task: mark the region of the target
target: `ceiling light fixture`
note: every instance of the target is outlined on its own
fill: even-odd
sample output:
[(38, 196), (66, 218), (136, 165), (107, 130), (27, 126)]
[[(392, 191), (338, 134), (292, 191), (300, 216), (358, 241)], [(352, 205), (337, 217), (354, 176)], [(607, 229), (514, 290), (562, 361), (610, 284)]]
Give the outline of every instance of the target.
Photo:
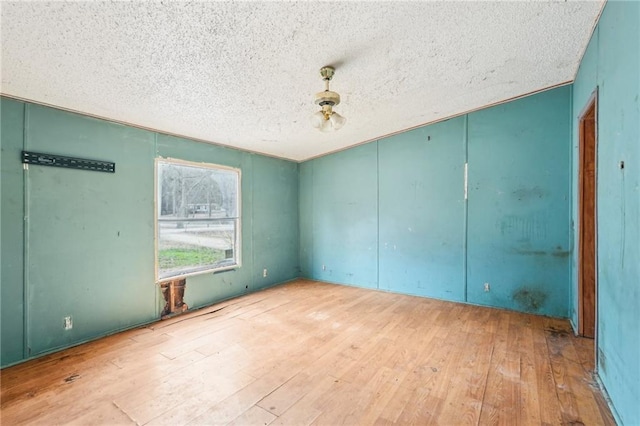
[(346, 119), (332, 109), (340, 103), (340, 94), (329, 90), (329, 83), (333, 76), (335, 71), (333, 67), (327, 66), (320, 69), (320, 73), (325, 83), (325, 91), (315, 94), (315, 103), (319, 105), (322, 109), (311, 115), (311, 121), (313, 126), (323, 132), (328, 132), (332, 130), (337, 130), (344, 126)]

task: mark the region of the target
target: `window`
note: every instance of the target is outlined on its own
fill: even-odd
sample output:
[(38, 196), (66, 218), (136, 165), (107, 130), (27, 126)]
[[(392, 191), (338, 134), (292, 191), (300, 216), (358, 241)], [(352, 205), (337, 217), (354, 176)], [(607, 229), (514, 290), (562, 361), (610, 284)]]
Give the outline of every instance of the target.
[(157, 181), (158, 185), (157, 206), (157, 242), (156, 259), (158, 280), (235, 267), (240, 266), (240, 170), (210, 164), (194, 163), (176, 160), (158, 159), (157, 164)]

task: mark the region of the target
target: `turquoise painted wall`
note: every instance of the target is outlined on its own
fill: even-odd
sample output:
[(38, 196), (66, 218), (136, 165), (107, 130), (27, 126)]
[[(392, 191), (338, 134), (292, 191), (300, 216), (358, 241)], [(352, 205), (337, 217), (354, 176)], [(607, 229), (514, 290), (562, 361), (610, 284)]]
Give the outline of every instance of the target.
[(458, 301), (465, 301), (463, 262), (464, 258), (465, 203), (464, 196), (465, 129), (466, 116), (396, 135), (379, 141), (379, 239), (379, 288), (386, 290)]
[(302, 201), (300, 205), (301, 267), (303, 276), (331, 282), (335, 282), (370, 288), (377, 288), (378, 210), (377, 177), (377, 144), (366, 144), (309, 162), (302, 163), (300, 169), (300, 192)]
[[(297, 218), (298, 196), (298, 164), (291, 162), (165, 135), (28, 103), (2, 98), (2, 302), (2, 343), (1, 362), (3, 366), (117, 331), (156, 320), (164, 304), (154, 278), (154, 159), (159, 156), (238, 167), (242, 170), (242, 267), (233, 271), (188, 277), (185, 300), (190, 307), (200, 307), (299, 276)], [(23, 173), (20, 155), (22, 148), (28, 150), (112, 161), (116, 163), (116, 174), (33, 166)], [(67, 315), (73, 316), (74, 328), (69, 331), (63, 331), (62, 320)], [(268, 277), (262, 277), (263, 268), (268, 268)]]
[[(468, 131), (469, 187), (467, 264), (468, 282), (467, 301), (474, 303), (562, 317), (567, 317), (570, 279), (571, 228), (570, 219), (571, 172), (570, 167), (570, 87), (566, 86), (517, 101), (482, 110), (469, 115)], [(484, 292), (483, 283), (489, 283), (491, 291)]]
[[(26, 150), (78, 157), (115, 161), (117, 173), (110, 174), (50, 167), (30, 166), (25, 175), (26, 201), (25, 206), (26, 226), (25, 276), (23, 283), (7, 283), (11, 285), (23, 285), (26, 296), (25, 330), (27, 339), (26, 356), (32, 356), (90, 339), (96, 335), (152, 320), (156, 314), (157, 303), (153, 281), (154, 250), (153, 205), (154, 159), (154, 137), (152, 133), (27, 103), (25, 110), (24, 146)], [(66, 332), (62, 325), (63, 317), (71, 315), (75, 326)], [(20, 164), (20, 156), (10, 158)]]
[[(640, 336), (638, 329), (640, 322), (640, 75), (640, 3), (609, 1), (606, 5), (581, 63), (573, 88), (573, 176), (577, 177), (578, 157), (578, 118), (594, 90), (598, 89), (597, 134), (598, 143), (597, 164), (597, 275), (598, 295), (597, 336), (598, 374), (612, 401), (615, 415), (620, 424), (639, 424), (640, 416)], [(577, 323), (577, 297), (574, 291), (571, 298), (573, 322)], [(574, 199), (573, 217), (577, 224), (577, 204)], [(577, 273), (574, 267), (573, 288), (577, 288)], [(572, 186), (577, 192), (577, 178)], [(624, 161), (624, 170), (619, 167), (620, 161)]]
[[(261, 288), (292, 279), (300, 276), (298, 257), (299, 249), (298, 226), (298, 168), (297, 164), (267, 157), (252, 155), (253, 161), (251, 169), (253, 185), (251, 193), (254, 213), (252, 217), (253, 237), (252, 257), (253, 271), (252, 281), (254, 288)], [(268, 275), (265, 279), (262, 273), (264, 268), (268, 269)], [(269, 214), (262, 214), (263, 210)]]
[(24, 213), (23, 190), (24, 182), (22, 164), (14, 158), (20, 158), (23, 140), (24, 116), (24, 105), (16, 102), (10, 102), (0, 99), (0, 223), (0, 296), (0, 327), (1, 339), (0, 344), (2, 364), (23, 359), (24, 337), (23, 319), (24, 315), (24, 288), (22, 284), (24, 267), (23, 258), (24, 244), (23, 223)]
[[(562, 317), (568, 317), (571, 249), (570, 87), (566, 86), (436, 124), (420, 128), (341, 152), (302, 163), (300, 167), (300, 263), (303, 276), (328, 281)], [(464, 197), (464, 161), (468, 161), (468, 202)], [(484, 282), (489, 282), (490, 292), (484, 292)]]

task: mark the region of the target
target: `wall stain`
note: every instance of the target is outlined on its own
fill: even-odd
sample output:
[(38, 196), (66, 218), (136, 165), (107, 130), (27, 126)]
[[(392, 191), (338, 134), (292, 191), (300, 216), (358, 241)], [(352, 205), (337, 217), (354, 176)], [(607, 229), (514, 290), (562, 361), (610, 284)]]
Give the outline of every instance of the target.
[(536, 186), (532, 188), (520, 188), (512, 191), (512, 195), (518, 199), (519, 201), (533, 199), (537, 198), (540, 199), (544, 196), (544, 191), (539, 187)]
[(517, 254), (535, 256), (552, 256), (558, 258), (568, 258), (571, 254), (571, 250), (563, 250), (557, 246), (555, 250), (550, 251), (540, 250), (531, 250), (515, 248), (510, 252)]
[(604, 373), (606, 373), (607, 366), (606, 357), (604, 353), (601, 348), (598, 348), (598, 365), (600, 370)]
[(547, 298), (547, 294), (541, 291), (524, 287), (518, 290), (514, 293), (512, 297), (515, 302), (519, 305), (526, 311), (533, 312), (537, 312), (543, 305)]
[(532, 250), (514, 249), (513, 252), (517, 254), (529, 255), (536, 256), (544, 256), (550, 254), (546, 251), (540, 250)]
[(547, 230), (548, 220), (545, 215), (522, 216), (512, 215), (508, 215), (500, 219), (495, 223), (502, 236), (515, 236), (522, 240), (532, 241), (543, 240), (547, 237)]

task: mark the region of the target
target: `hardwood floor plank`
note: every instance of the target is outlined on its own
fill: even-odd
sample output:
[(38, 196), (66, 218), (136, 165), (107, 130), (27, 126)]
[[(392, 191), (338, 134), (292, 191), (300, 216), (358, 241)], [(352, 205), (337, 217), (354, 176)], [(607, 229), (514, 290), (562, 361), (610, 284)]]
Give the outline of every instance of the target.
[(536, 377), (537, 371), (534, 361), (534, 357), (532, 353), (533, 347), (530, 352), (520, 354), (520, 382), (528, 385), (520, 387), (520, 406), (521, 408), (519, 416), (524, 424), (542, 424), (541, 414), (540, 393), (538, 389)]
[(446, 423), (441, 420), (441, 416), (444, 404), (443, 400), (430, 394), (428, 389), (419, 388), (415, 389), (400, 415), (395, 423), (398, 424), (422, 424), (426, 425), (433, 424), (456, 424), (454, 425), (464, 424), (459, 417), (452, 423)]
[[(232, 367), (236, 361), (240, 363), (250, 362), (248, 358), (250, 355), (237, 345), (232, 345), (217, 355), (204, 358), (176, 371), (170, 371), (144, 383), (126, 393), (120, 395), (114, 399), (115, 404), (141, 424), (149, 420), (179, 404), (180, 399), (186, 399), (193, 394), (200, 392), (209, 392), (223, 397), (235, 391), (237, 387), (252, 381), (253, 377), (239, 373)], [(179, 398), (172, 398), (173, 395), (179, 395)], [(224, 370), (224, 374), (219, 373)], [(231, 390), (227, 393), (227, 388)]]
[(277, 416), (260, 407), (256, 406), (253, 406), (250, 408), (241, 415), (228, 424), (230, 426), (263, 425), (268, 425), (272, 423), (277, 417)]
[[(398, 386), (380, 414), (375, 424), (395, 424), (411, 400), (418, 391), (419, 388), (410, 389), (403, 386)], [(409, 409), (414, 411), (416, 407), (415, 408), (412, 404)], [(429, 391), (427, 390), (422, 392), (426, 395)]]
[(336, 379), (331, 387), (315, 401), (313, 407), (322, 413), (313, 421), (312, 425), (345, 425), (358, 424), (357, 419), (359, 413), (356, 411), (358, 406), (360, 387), (348, 382)]
[(380, 418), (385, 407), (396, 391), (399, 387), (399, 381), (396, 377), (397, 371), (389, 368), (383, 367), (372, 378), (366, 385), (361, 388), (361, 394), (363, 394), (359, 401), (358, 413), (360, 413), (359, 424), (372, 424)]
[(136, 423), (113, 403), (104, 401), (88, 409), (84, 410), (83, 414), (75, 418), (68, 423), (69, 425), (78, 426), (108, 425), (119, 426), (136, 425)]
[[(545, 329), (547, 343), (550, 351), (550, 360), (556, 382), (557, 395), (560, 403), (563, 420), (567, 422), (590, 424), (601, 421), (606, 424), (610, 419), (602, 417), (594, 390), (598, 386), (583, 367), (582, 358), (576, 353), (573, 341), (581, 339), (573, 336), (570, 331), (553, 327), (549, 327)], [(589, 401), (588, 405), (583, 403)]]
[(303, 371), (297, 374), (274, 391), (266, 396), (256, 404), (277, 416), (280, 416), (307, 394), (313, 387), (313, 381), (317, 378)]
[(616, 424), (593, 378), (593, 341), (573, 336), (568, 321), (500, 310), (304, 280), (298, 280), (62, 351), (0, 371), (2, 424), (79, 424), (85, 425), (154, 424), (270, 424), (274, 425), (347, 424), (545, 424)]
[[(256, 380), (249, 376), (240, 377), (234, 374), (233, 376), (204, 378), (200, 381), (190, 383), (190, 387), (177, 389), (173, 392), (163, 393), (158, 400), (150, 401), (144, 404), (136, 406), (131, 412), (124, 410), (140, 424), (159, 425), (179, 425), (186, 424), (191, 420), (207, 410), (213, 404), (219, 403)], [(225, 423), (233, 419), (229, 418)]]
[(150, 424), (176, 425), (176, 423), (197, 425), (206, 424), (226, 424), (241, 415), (292, 377), (296, 372), (296, 368), (292, 369), (285, 369), (275, 370), (261, 378), (256, 380), (219, 402), (214, 404), (207, 404), (208, 408), (196, 416), (182, 416), (169, 419), (165, 419), (161, 422), (155, 422)]
[(476, 334), (466, 334), (465, 340), (469, 346), (475, 349), (471, 351), (462, 352), (460, 359), (453, 364), (459, 366), (457, 372), (448, 376), (450, 376), (445, 396), (438, 396), (437, 400), (441, 400), (444, 408), (437, 418), (444, 424), (475, 424), (480, 415), (485, 393), (485, 388), (492, 358), (493, 346), (493, 339), (488, 339), (484, 336)]
[[(212, 342), (220, 342), (221, 344), (226, 343), (218, 338), (218, 333), (238, 325), (241, 320), (231, 318), (226, 320), (222, 320), (215, 322), (206, 323), (202, 331), (209, 331), (208, 333), (202, 334), (199, 336), (190, 336), (186, 334), (182, 335), (178, 334), (178, 344), (168, 345), (160, 352), (165, 356), (172, 359), (176, 357), (211, 343)], [(206, 327), (206, 325), (210, 325), (210, 327)]]
[[(334, 384), (337, 379), (333, 377), (325, 375), (319, 375), (313, 377), (305, 389), (303, 396), (294, 403), (272, 423), (275, 425), (299, 425), (304, 426), (312, 424), (315, 420), (323, 411), (315, 408), (314, 407), (316, 400), (328, 390)], [(269, 409), (272, 407), (266, 408), (268, 404), (259, 404), (265, 409)]]
[(557, 398), (556, 386), (550, 361), (544, 328), (544, 318), (538, 316), (532, 330), (533, 356), (533, 362), (535, 363), (536, 377), (535, 384), (539, 403), (540, 419), (542, 424), (560, 424), (562, 420), (559, 402)]
[(513, 424), (517, 414), (519, 400), (517, 393), (517, 382), (520, 376), (520, 361), (518, 353), (508, 352), (510, 346), (509, 335), (511, 317), (508, 313), (500, 312), (497, 324), (493, 349), (490, 359), (490, 364), (485, 387), (480, 415), (479, 424), (506, 425)]

